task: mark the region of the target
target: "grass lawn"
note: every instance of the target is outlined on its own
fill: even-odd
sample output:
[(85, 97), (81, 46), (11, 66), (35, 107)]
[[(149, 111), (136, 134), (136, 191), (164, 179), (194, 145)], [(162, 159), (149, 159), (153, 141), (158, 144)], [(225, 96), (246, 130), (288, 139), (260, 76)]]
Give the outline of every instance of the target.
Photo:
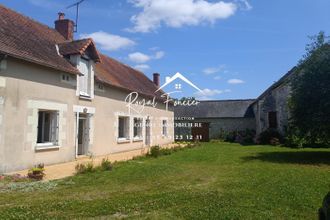
[(280, 147), (264, 146), (241, 146), (237, 144), (221, 143), (208, 143), (196, 148), (183, 150), (168, 156), (163, 156), (159, 158), (144, 158), (116, 164), (112, 172), (106, 171), (80, 175), (48, 183), (43, 187), (27, 190), (18, 189), (10, 192), (0, 192), (0, 218), (6, 219), (17, 218), (38, 219), (57, 218), (85, 218), (98, 217), (102, 219), (115, 219), (119, 218), (136, 219), (316, 219), (318, 210), (325, 195), (330, 189), (330, 149), (292, 149)]

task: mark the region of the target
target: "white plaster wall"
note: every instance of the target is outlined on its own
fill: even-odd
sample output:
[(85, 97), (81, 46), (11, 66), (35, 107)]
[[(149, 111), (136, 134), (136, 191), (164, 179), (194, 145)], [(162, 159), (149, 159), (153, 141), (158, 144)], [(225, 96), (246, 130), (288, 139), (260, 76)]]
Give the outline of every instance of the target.
[[(87, 108), (91, 114), (90, 149), (93, 155), (102, 155), (139, 149), (145, 149), (144, 141), (140, 142), (117, 143), (117, 129), (116, 125), (118, 118), (118, 114), (128, 112), (124, 101), (129, 92), (105, 86), (102, 92), (97, 91), (93, 100), (81, 100), (76, 95), (76, 85), (69, 83), (61, 82), (61, 72), (9, 58), (8, 57), (6, 70), (0, 70), (0, 84), (6, 87), (0, 87), (0, 97), (4, 97), (3, 105), (0, 104), (0, 113), (2, 120), (0, 120), (0, 173), (29, 168), (39, 163), (52, 164), (75, 160), (76, 120), (76, 112)], [(60, 148), (46, 151), (35, 151), (36, 138), (37, 134), (37, 117), (38, 109), (58, 110), (60, 113), (60, 122), (59, 132)], [(174, 115), (172, 111), (166, 111), (164, 106), (160, 102), (156, 108), (146, 107), (141, 115), (145, 121), (146, 117), (150, 117), (153, 125), (151, 133), (152, 134), (151, 145), (171, 143), (174, 139), (174, 130), (170, 126), (168, 129), (169, 137), (161, 137), (162, 128), (156, 124), (161, 124), (161, 117), (169, 118), (169, 125)], [(133, 132), (133, 127), (131, 122), (131, 132)], [(145, 128), (143, 128), (143, 136), (145, 133)]]

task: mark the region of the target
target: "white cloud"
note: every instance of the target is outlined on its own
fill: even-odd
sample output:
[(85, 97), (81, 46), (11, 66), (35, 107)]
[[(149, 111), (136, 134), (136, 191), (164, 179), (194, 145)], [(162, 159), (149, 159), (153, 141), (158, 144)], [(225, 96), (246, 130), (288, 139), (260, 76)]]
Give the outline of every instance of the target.
[(139, 65), (135, 65), (134, 68), (140, 70), (140, 71), (144, 71), (150, 69), (150, 66), (146, 64), (137, 64)]
[(164, 51), (158, 51), (153, 55), (149, 55), (139, 52), (135, 52), (128, 55), (128, 59), (133, 62), (136, 63), (145, 63), (153, 59), (160, 59), (164, 57), (165, 53)]
[(229, 79), (227, 82), (227, 83), (232, 84), (240, 84), (245, 83), (243, 80), (239, 79)]
[(147, 62), (152, 58), (148, 55), (144, 54), (140, 52), (134, 52), (136, 53), (132, 53), (128, 55), (128, 59), (133, 62), (138, 63), (143, 63)]
[(224, 70), (225, 66), (226, 65), (221, 65), (218, 67), (209, 67), (204, 69), (203, 72), (204, 74), (209, 75), (220, 72), (220, 71)]
[(198, 99), (202, 100), (206, 100), (209, 99), (214, 96), (225, 93), (232, 92), (228, 89), (224, 90), (220, 90), (214, 89), (214, 90), (206, 88), (207, 89), (203, 89), (202, 92), (199, 91), (195, 93), (195, 95)]
[(104, 50), (113, 51), (130, 47), (134, 46), (136, 43), (128, 38), (123, 37), (116, 35), (110, 34), (102, 31), (98, 31), (90, 34), (82, 34), (81, 33), (80, 38), (91, 38)]
[(154, 56), (154, 59), (160, 59), (164, 57), (165, 53), (164, 51), (157, 51)]
[(148, 32), (153, 31), (164, 25), (171, 27), (178, 28), (186, 25), (195, 26), (205, 23), (214, 23), (220, 19), (225, 19), (233, 15), (241, 5), (237, 0), (232, 2), (226, 2), (222, 1), (210, 2), (206, 0), (129, 0), (135, 7), (144, 9), (141, 12), (131, 17), (131, 21), (135, 26), (129, 30), (133, 32)]

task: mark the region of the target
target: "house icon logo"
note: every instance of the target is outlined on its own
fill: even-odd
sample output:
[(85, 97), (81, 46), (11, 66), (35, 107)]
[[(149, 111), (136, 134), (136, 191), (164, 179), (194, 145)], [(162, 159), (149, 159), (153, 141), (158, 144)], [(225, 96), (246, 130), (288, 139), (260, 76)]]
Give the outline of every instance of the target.
[[(165, 82), (162, 86), (158, 88), (155, 92), (157, 92), (161, 90), (167, 86), (171, 84), (177, 79), (181, 79), (184, 82), (198, 91), (202, 93), (204, 92), (200, 89), (189, 80), (180, 73), (178, 71), (176, 74), (171, 77), (166, 77)], [(181, 92), (183, 87), (181, 83), (174, 83), (174, 88), (176, 92)]]

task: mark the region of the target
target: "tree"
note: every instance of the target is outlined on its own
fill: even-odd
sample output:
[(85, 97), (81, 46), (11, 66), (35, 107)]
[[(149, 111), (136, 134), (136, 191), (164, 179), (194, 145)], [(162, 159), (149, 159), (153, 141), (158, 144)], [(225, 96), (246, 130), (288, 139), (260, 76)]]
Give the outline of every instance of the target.
[(312, 43), (307, 45), (307, 53), (299, 63), (294, 77), (291, 83), (292, 92), (289, 104), (291, 116), (290, 123), (291, 132), (294, 132), (299, 140), (303, 140), (307, 144), (315, 144), (330, 145), (330, 45), (323, 31), (316, 36), (312, 37), (313, 41)]

